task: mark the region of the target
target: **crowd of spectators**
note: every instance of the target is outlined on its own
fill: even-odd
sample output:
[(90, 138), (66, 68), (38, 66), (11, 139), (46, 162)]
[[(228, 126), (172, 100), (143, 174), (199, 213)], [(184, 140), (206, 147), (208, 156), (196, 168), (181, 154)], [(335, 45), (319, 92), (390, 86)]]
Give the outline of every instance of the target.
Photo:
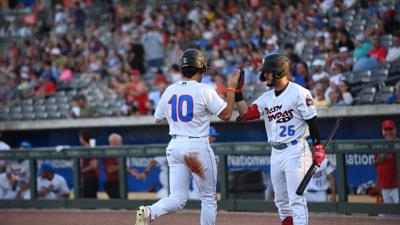
[[(393, 0), (374, 1), (370, 0), (334, 1), (329, 0), (303, 1), (278, 1), (220, 1), (212, 3), (201, 2), (181, 3), (144, 1), (115, 1), (111, 3), (100, 1), (90, 4), (80, 1), (69, 7), (57, 4), (52, 10), (54, 15), (50, 24), (39, 16), (44, 8), (40, 5), (31, 6), (30, 20), (25, 19), (19, 27), (9, 26), (0, 28), (0, 36), (11, 38), (12, 42), (7, 45), (4, 54), (0, 56), (0, 106), (15, 106), (25, 99), (51, 98), (60, 90), (68, 92), (71, 83), (87, 83), (103, 96), (114, 96), (121, 104), (112, 105), (112, 116), (151, 115), (162, 93), (169, 84), (178, 81), (181, 77), (178, 64), (181, 53), (188, 48), (199, 48), (207, 55), (211, 69), (202, 81), (215, 87), (221, 97), (226, 94), (225, 78), (238, 66), (246, 72), (244, 95), (249, 102), (267, 87), (257, 79), (257, 70), (264, 55), (276, 52), (285, 53), (291, 59), (292, 80), (311, 90), (320, 107), (353, 105), (355, 97), (348, 74), (368, 70), (374, 71), (400, 62), (400, 4)], [(84, 87), (69, 100), (70, 108), (66, 116), (71, 118), (104, 116), (96, 108)]]

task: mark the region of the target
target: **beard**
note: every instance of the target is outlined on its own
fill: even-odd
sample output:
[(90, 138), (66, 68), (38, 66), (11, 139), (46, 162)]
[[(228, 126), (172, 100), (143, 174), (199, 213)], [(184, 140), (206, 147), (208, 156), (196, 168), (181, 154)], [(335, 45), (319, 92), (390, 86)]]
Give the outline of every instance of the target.
[(271, 83), (270, 81), (269, 83), (267, 79), (266, 84), (268, 87), (274, 87), (276, 83), (276, 79), (274, 78), (272, 78)]

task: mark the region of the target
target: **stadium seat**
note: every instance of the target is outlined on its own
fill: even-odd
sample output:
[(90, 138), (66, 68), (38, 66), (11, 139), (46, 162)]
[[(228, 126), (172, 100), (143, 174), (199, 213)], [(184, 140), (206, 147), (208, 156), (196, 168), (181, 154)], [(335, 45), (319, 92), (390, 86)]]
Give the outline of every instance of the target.
[(367, 104), (373, 104), (375, 95), (376, 93), (376, 87), (364, 87), (366, 88), (362, 88), (359, 94), (357, 95), (356, 100), (356, 104), (360, 105)]
[(39, 119), (43, 120), (48, 119), (48, 114), (45, 112), (39, 112), (35, 114), (37, 119)]
[(34, 107), (34, 111), (37, 112), (44, 112), (46, 109), (47, 108), (43, 105), (35, 105)]
[(10, 114), (12, 122), (13, 121), (18, 121), (23, 120), (23, 115), (20, 113), (14, 112), (16, 113), (12, 113)]
[(385, 86), (387, 87), (382, 87), (377, 93), (375, 97), (375, 103), (377, 104), (381, 104), (385, 102), (387, 98), (394, 94), (394, 89), (396, 89), (392, 86)]
[(61, 117), (61, 113), (59, 112), (51, 111), (53, 112), (48, 112), (47, 117), (47, 118), (52, 119), (60, 119)]
[(46, 111), (49, 112), (54, 112), (58, 110), (58, 106), (54, 104), (46, 104), (45, 107), (46, 107)]
[(23, 119), (26, 120), (35, 120), (36, 118), (35, 114), (31, 112), (24, 112), (23, 115)]
[(33, 106), (22, 106), (22, 112), (31, 112), (35, 109), (34, 108)]
[(10, 112), (11, 114), (20, 113), (22, 112), (22, 108), (19, 106), (15, 106), (10, 108)]

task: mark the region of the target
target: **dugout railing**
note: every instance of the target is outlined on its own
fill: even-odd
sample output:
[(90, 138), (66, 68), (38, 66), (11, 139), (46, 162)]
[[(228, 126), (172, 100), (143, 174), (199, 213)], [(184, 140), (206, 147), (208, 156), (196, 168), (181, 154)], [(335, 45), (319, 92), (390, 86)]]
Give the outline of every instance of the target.
[[(126, 159), (132, 157), (145, 157), (165, 155), (165, 145), (133, 145), (116, 148), (106, 147), (86, 148), (70, 148), (60, 151), (56, 151), (52, 148), (40, 148), (24, 150), (0, 151), (0, 159), (14, 160), (23, 159), (30, 161), (31, 184), (31, 200), (0, 200), (0, 208), (118, 208), (134, 209), (143, 204), (151, 204), (157, 200), (135, 200), (127, 198), (127, 174)], [(364, 140), (338, 140), (333, 142), (326, 148), (327, 153), (336, 155), (336, 179), (338, 199), (337, 203), (308, 203), (310, 212), (334, 212), (342, 214), (355, 213), (382, 214), (400, 214), (400, 204), (384, 204), (349, 202), (348, 197), (345, 154), (371, 154), (379, 152), (400, 152), (400, 141)], [(218, 208), (223, 210), (238, 211), (265, 211), (276, 212), (276, 207), (272, 201), (245, 199), (231, 199), (228, 192), (228, 180), (227, 155), (270, 155), (272, 149), (267, 143), (253, 142), (244, 143), (220, 143), (212, 145), (215, 152), (219, 157), (219, 173), (221, 197), (218, 203)], [(80, 199), (80, 159), (85, 157), (96, 158), (119, 157), (120, 199), (109, 199), (105, 200), (95, 199)], [(64, 200), (47, 200), (37, 199), (36, 192), (37, 160), (58, 159), (73, 160), (74, 199)], [(200, 201), (189, 201), (185, 208), (200, 208)], [(397, 164), (397, 177), (400, 182), (400, 154), (396, 154)]]

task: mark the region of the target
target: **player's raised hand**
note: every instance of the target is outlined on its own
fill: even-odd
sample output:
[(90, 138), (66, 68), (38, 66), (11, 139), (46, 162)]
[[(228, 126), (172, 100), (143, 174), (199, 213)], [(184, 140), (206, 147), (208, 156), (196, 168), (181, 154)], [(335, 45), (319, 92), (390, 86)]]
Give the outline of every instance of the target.
[(316, 144), (314, 145), (313, 160), (318, 167), (319, 167), (325, 158), (325, 152), (322, 145), (320, 144)]
[(239, 86), (240, 70), (238, 69), (236, 69), (229, 78), (228, 83), (228, 89), (232, 89), (236, 91), (235, 92), (237, 91)]

